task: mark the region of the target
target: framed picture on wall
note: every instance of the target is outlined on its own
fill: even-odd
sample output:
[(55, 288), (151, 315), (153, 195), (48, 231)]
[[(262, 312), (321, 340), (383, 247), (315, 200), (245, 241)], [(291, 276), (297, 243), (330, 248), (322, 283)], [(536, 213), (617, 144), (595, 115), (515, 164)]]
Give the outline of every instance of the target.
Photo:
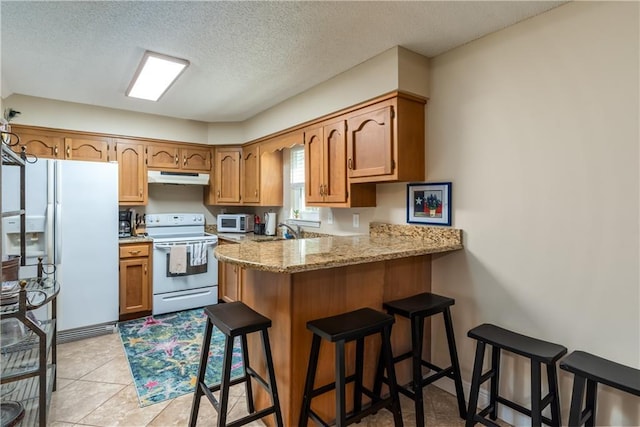
[(451, 182), (441, 182), (439, 183), (411, 183), (407, 184), (407, 223), (438, 225), (451, 226)]

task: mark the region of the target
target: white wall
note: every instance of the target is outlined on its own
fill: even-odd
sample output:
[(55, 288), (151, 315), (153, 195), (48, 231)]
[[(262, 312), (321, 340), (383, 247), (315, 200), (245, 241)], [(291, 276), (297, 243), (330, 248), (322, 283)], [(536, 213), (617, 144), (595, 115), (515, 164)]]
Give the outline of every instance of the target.
[[(464, 378), (470, 379), (475, 346), (465, 333), (480, 323), (489, 322), (544, 339), (640, 368), (639, 183), (639, 3), (574, 2), (431, 59), (427, 179), (453, 181), (454, 227), (463, 229), (465, 250), (434, 259), (432, 291), (456, 298), (453, 314)], [(597, 425), (640, 425), (640, 407), (636, 398), (602, 387)], [(511, 368), (502, 374), (502, 384), (524, 403), (529, 402), (529, 365), (506, 358)], [(435, 361), (446, 362), (446, 342), (439, 322), (435, 322)], [(561, 371), (563, 419), (566, 425), (572, 378)], [(400, 205), (404, 199), (399, 190), (392, 205)]]
[(55, 128), (129, 136), (143, 137), (204, 144), (208, 143), (208, 123), (155, 115), (60, 101), (50, 99), (14, 94), (3, 100), (3, 105), (13, 108), (23, 113), (14, 119), (11, 123)]

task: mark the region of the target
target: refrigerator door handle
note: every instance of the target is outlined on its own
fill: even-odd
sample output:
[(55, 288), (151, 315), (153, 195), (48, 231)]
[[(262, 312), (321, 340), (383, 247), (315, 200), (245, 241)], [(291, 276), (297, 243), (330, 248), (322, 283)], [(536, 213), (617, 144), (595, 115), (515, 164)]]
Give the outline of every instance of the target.
[(62, 166), (59, 161), (54, 163), (55, 167), (55, 183), (54, 187), (55, 207), (54, 222), (55, 220), (54, 229), (54, 242), (55, 246), (54, 253), (55, 265), (60, 265), (62, 261), (61, 256), (62, 256), (61, 245), (62, 236), (61, 235), (61, 221), (62, 217), (61, 214), (62, 208), (61, 204), (62, 196), (61, 184), (62, 180)]
[(46, 210), (46, 228), (45, 232), (46, 246), (46, 263), (55, 263), (54, 256), (54, 208), (53, 203), (48, 203)]

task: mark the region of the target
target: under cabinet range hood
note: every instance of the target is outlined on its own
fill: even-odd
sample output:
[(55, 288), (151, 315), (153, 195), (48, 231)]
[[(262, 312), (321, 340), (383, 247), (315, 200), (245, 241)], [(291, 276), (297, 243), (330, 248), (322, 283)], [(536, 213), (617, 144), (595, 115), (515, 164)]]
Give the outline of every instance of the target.
[(148, 184), (168, 184), (191, 185), (209, 185), (209, 174), (198, 173), (178, 172), (148, 170)]

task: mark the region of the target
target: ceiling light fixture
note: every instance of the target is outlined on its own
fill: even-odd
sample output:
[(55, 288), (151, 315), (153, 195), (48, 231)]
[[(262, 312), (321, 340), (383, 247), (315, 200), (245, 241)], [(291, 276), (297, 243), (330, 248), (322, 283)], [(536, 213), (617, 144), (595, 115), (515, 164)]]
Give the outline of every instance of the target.
[(168, 89), (189, 65), (189, 61), (149, 51), (146, 51), (132, 81), (129, 86), (126, 92), (126, 96), (148, 100), (157, 101)]

